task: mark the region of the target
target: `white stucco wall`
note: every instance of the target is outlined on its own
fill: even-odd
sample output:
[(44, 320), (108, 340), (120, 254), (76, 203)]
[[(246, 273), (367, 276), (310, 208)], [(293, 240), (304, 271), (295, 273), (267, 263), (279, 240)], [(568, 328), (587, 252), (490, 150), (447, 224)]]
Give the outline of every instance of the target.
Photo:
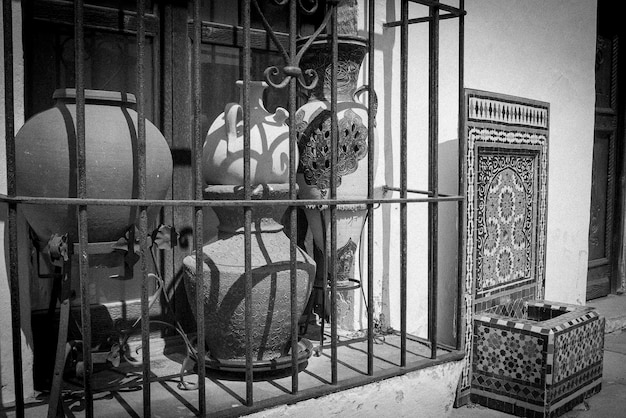
[[(581, 1), (555, 0), (548, 2), (537, 0), (470, 0), (466, 2), (465, 35), (465, 87), (524, 97), (550, 103), (550, 118), (547, 256), (545, 298), (556, 301), (584, 304), (585, 300), (595, 92), (596, 1), (592, 0)], [(379, 102), (378, 125), (380, 163), (376, 177), (377, 185), (400, 186), (399, 126), (399, 59), (400, 29), (381, 29), (382, 21), (400, 20), (399, 2), (378, 1), (377, 6), (377, 42), (375, 66)], [(428, 36), (427, 25), (414, 25), (409, 29), (408, 150), (409, 159), (408, 188), (427, 190), (427, 126)], [(440, 193), (456, 193), (457, 101), (457, 22), (453, 19), (441, 22), (439, 106)], [(383, 205), (376, 213), (376, 249), (375, 268), (377, 309), (385, 314), (394, 328), (399, 329), (399, 207)], [(408, 290), (408, 331), (425, 336), (427, 323), (427, 276), (426, 205), (409, 205)], [(450, 301), (454, 300), (456, 289), (456, 232), (453, 205), (440, 204), (440, 309), (439, 332), (441, 341), (452, 342), (454, 309)], [(410, 17), (424, 16), (427, 12), (421, 5), (410, 4)]]
[(433, 368), (425, 369), (394, 378), (351, 389), (326, 396), (301, 402), (293, 405), (287, 405), (249, 415), (254, 418), (295, 417), (309, 417), (313, 416), (321, 418), (342, 416), (342, 418), (359, 417), (388, 417), (392, 418), (403, 417), (444, 417), (449, 415), (452, 409), (458, 380), (462, 366), (462, 362), (452, 362)]
[(594, 130), (596, 15), (596, 0), (553, 0), (549, 1), (533, 0), (471, 0), (466, 2), (468, 13), (466, 21), (466, 87), (488, 90), (550, 102), (550, 118), (546, 281), (545, 298), (551, 300), (581, 304), (585, 303), (591, 175)]
[[(0, 405), (15, 401), (13, 361), (11, 306), (9, 283), (8, 260), (8, 230), (7, 219), (8, 205), (0, 204), (0, 262), (0, 319)], [(24, 71), (21, 36), (22, 29), (21, 22), (21, 1), (12, 0), (13, 12), (14, 89), (15, 133), (21, 127), (24, 121), (24, 97), (23, 93), (24, 79)], [(33, 361), (30, 343), (32, 341), (30, 327), (30, 308), (27, 302), (22, 304), (21, 314), (22, 330), (22, 371), (25, 396), (29, 397), (33, 395), (33, 382), (32, 369)], [(5, 127), (4, 75), (5, 63), (3, 58), (0, 62), (0, 83), (3, 92), (0, 104), (0, 139), (0, 193), (7, 194), (7, 185), (5, 153), (6, 146)], [(28, 253), (20, 250), (18, 269), (24, 272), (28, 270)], [(29, 288), (27, 280), (21, 280), (20, 285), (20, 293), (22, 301), (29, 301)], [(18, 233), (24, 235), (27, 231), (25, 222), (22, 216), (18, 216)], [(4, 50), (4, 38), (0, 35), (0, 44)], [(3, 33), (3, 22), (0, 20), (0, 32)]]

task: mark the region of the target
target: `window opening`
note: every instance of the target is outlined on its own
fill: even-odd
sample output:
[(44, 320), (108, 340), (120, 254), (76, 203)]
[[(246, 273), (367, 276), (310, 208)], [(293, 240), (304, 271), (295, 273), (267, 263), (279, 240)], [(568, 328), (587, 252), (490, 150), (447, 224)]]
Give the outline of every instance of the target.
[[(75, 32), (59, 30), (51, 38), (56, 56), (45, 58), (56, 63), (48, 84), (68, 83), (76, 86), (76, 128), (78, 165), (77, 196), (59, 196), (47, 200), (28, 195), (16, 197), (15, 184), (10, 178), (15, 173), (12, 124), (12, 83), (7, 84), (7, 157), (9, 177), (9, 194), (2, 199), (9, 204), (10, 243), (12, 260), (16, 258), (15, 211), (16, 205), (72, 205), (78, 209), (78, 248), (74, 249), (80, 256), (80, 294), (83, 301), (89, 301), (88, 231), (90, 206), (130, 206), (139, 213), (138, 230), (130, 229), (126, 241), (131, 254), (137, 237), (141, 282), (141, 315), (142, 371), (144, 415), (150, 413), (152, 395), (150, 353), (150, 310), (148, 259), (158, 233), (148, 237), (147, 212), (149, 208), (165, 206), (166, 210), (189, 208), (192, 212), (194, 240), (188, 248), (199, 254), (203, 246), (204, 208), (241, 207), (243, 216), (245, 272), (245, 394), (239, 399), (244, 406), (259, 408), (290, 401), (280, 394), (256, 403), (253, 394), (257, 372), (251, 359), (251, 327), (253, 211), (278, 205), (287, 205), (291, 286), (291, 305), (295, 306), (295, 258), (297, 235), (296, 208), (327, 205), (330, 221), (323, 241), (322, 268), (323, 294), (330, 293), (330, 319), (337, 318), (337, 279), (337, 269), (342, 260), (337, 247), (339, 214), (344, 204), (365, 206), (368, 216), (367, 256), (369, 269), (367, 276), (368, 289), (372, 289), (374, 205), (400, 204), (402, 237), (401, 331), (385, 337), (392, 350), (400, 347), (400, 359), (390, 371), (379, 365), (373, 349), (375, 341), (372, 291), (366, 294), (368, 330), (366, 337), (344, 340), (337, 335), (337, 322), (332, 320), (329, 335), (321, 331), (319, 351), (330, 359), (330, 383), (339, 383), (339, 352), (364, 351), (367, 367), (341, 383), (344, 388), (400, 374), (436, 363), (460, 358), (457, 352), (448, 350), (437, 343), (436, 312), (437, 209), (440, 202), (461, 202), (461, 196), (439, 194), (437, 175), (437, 99), (439, 20), (454, 17), (459, 19), (459, 42), (462, 42), (463, 0), (457, 8), (434, 1), (414, 1), (429, 6), (428, 18), (408, 19), (408, 2), (401, 1), (402, 21), (387, 23), (385, 31), (401, 26), (402, 88), (401, 187), (388, 186), (387, 191), (400, 191), (400, 198), (377, 198), (373, 188), (374, 152), (370, 141), (367, 155), (367, 194), (363, 197), (338, 196), (340, 154), (349, 149), (332, 140), (330, 147), (328, 196), (296, 199), (295, 145), (300, 136), (296, 124), (297, 86), (312, 86), (313, 73), (302, 73), (295, 58), (297, 33), (318, 36), (309, 24), (311, 17), (305, 17), (299, 26), (294, 19), (303, 2), (268, 2), (244, 1), (236, 5), (242, 8), (233, 14), (214, 7), (215, 2), (193, 2), (192, 20), (184, 32), (191, 33), (187, 77), (191, 90), (186, 102), (187, 122), (191, 140), (188, 144), (189, 160), (174, 162), (186, 164), (193, 184), (192, 192), (180, 199), (146, 199), (146, 119), (153, 117), (163, 127), (171, 123), (165, 116), (173, 114), (170, 108), (161, 115), (162, 103), (172, 104), (171, 93), (159, 90), (169, 82), (161, 82), (160, 77), (175, 74), (159, 60), (177, 51), (162, 51), (154, 25), (162, 15), (145, 11), (172, 12), (171, 6), (139, 1), (137, 9), (131, 6), (122, 14), (134, 17), (134, 24), (122, 23), (130, 35), (111, 34), (112, 43), (123, 46), (119, 61), (105, 64), (120, 67), (119, 78), (105, 79), (90, 77), (103, 67), (95, 63), (98, 55), (91, 43), (91, 18), (104, 10), (77, 1), (71, 23)], [(137, 90), (138, 195), (139, 200), (98, 198), (86, 195), (85, 130), (86, 89), (92, 84)], [(201, 181), (201, 148), (208, 124), (221, 110), (220, 103), (239, 99), (225, 90), (216, 92), (217, 101), (202, 98), (202, 87), (214, 77), (225, 84), (235, 78), (243, 79), (242, 97), (244, 178), (242, 193), (224, 201), (207, 194)], [(274, 65), (279, 77), (264, 77), (271, 86), (281, 75), (289, 86), (280, 93), (271, 89), (263, 100), (274, 113), (280, 105), (288, 107), (290, 155), (288, 194), (277, 200), (253, 199), (257, 192), (267, 193), (251, 183), (251, 82)], [(429, 22), (430, 66), (429, 153), (432, 167), (429, 172), (429, 190), (424, 193), (408, 187), (406, 175), (407, 120), (406, 89), (409, 24)], [(429, 301), (429, 334), (426, 340), (409, 335), (406, 328), (407, 279), (406, 248), (407, 204), (427, 203), (429, 208)], [(325, 13), (323, 24), (330, 28), (327, 41), (334, 60), (330, 68), (330, 127), (324, 134), (336, 139), (345, 132), (339, 129), (338, 111), (339, 95), (338, 70), (337, 1), (315, 2)], [(190, 352), (198, 365), (198, 412), (202, 414), (215, 407), (210, 396), (215, 389), (205, 382), (204, 343), (203, 304), (199, 296), (194, 302), (199, 308), (196, 333), (195, 351)], [(82, 305), (83, 360), (84, 364), (83, 393), (88, 414), (93, 414), (94, 368), (91, 344), (91, 311), (87, 303)], [(367, 135), (373, 137), (375, 120), (374, 103), (374, 0), (367, 3), (369, 103), (366, 107)], [(300, 374), (298, 358), (291, 355), (291, 390), (285, 390), (301, 399), (318, 395), (320, 389), (299, 387)], [(291, 309), (291, 350), (298, 349), (298, 315)], [(74, 43), (74, 71), (65, 59), (62, 45)], [(276, 19), (264, 24), (253, 11), (256, 7)], [(20, 309), (15, 279), (12, 283), (13, 312)], [(20, 348), (17, 340), (14, 352), (15, 367), (21, 369)], [(10, 38), (11, 19), (5, 14), (5, 41)], [(429, 349), (429, 355), (414, 354), (415, 343)], [(286, 10), (289, 3), (289, 19), (278, 18), (277, 9)], [(19, 335), (20, 318), (14, 316), (14, 335)], [(173, 228), (166, 247), (180, 237)], [(5, 47), (5, 62), (11, 62), (13, 52)], [(195, 273), (201, 276), (205, 267), (197, 261)], [(44, 106), (31, 99), (31, 111)], [(214, 36), (228, 32), (232, 37), (219, 40)], [(54, 8), (51, 2), (39, 0), (34, 3)], [(23, 414), (23, 391), (22, 398), (15, 407)], [(244, 16), (233, 29), (234, 20), (234, 16)], [(459, 85), (462, 89), (462, 67), (460, 63)], [(61, 1), (59, 7), (67, 12), (67, 4)], [(408, 197), (415, 192), (426, 195), (422, 197)], [(136, 66), (135, 79), (128, 67)], [(189, 46), (173, 43), (173, 49)], [(9, 70), (5, 70), (5, 79), (11, 80)], [(16, 267), (12, 266), (12, 277), (17, 277)], [(273, 53), (262, 52), (262, 44)], [(166, 27), (168, 23), (162, 22), (156, 28)], [(187, 358), (182, 368), (187, 371)], [(459, 46), (459, 62), (463, 55)], [(275, 42), (284, 42), (283, 49)], [(354, 152), (362, 145), (353, 145)], [(330, 387), (321, 391), (335, 391)]]

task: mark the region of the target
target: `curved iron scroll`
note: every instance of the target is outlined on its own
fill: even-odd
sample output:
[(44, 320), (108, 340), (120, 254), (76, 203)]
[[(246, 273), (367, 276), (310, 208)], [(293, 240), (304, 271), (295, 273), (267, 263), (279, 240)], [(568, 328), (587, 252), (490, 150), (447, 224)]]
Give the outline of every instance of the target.
[[(281, 89), (287, 86), (291, 78), (294, 77), (299, 81), (300, 86), (307, 90), (312, 90), (318, 84), (318, 77), (316, 72), (312, 69), (308, 69), (303, 72), (299, 65), (303, 55), (326, 27), (327, 27), (331, 17), (333, 9), (337, 7), (338, 0), (327, 1), (329, 7), (320, 26), (315, 31), (312, 36), (308, 37), (307, 41), (299, 50), (295, 57), (291, 57), (289, 53), (278, 39), (270, 24), (265, 17), (259, 5), (257, 0), (253, 0), (252, 3), (260, 17), (263, 25), (272, 41), (280, 52), (286, 64), (282, 69), (284, 76), (281, 81), (275, 78), (281, 74), (281, 69), (276, 66), (269, 66), (264, 72), (265, 81), (273, 87)], [(312, 14), (317, 11), (319, 4), (319, 0), (297, 0), (299, 7), (304, 14)], [(290, 0), (273, 0), (276, 5), (281, 6), (287, 5)], [(308, 8), (305, 3), (309, 4)]]

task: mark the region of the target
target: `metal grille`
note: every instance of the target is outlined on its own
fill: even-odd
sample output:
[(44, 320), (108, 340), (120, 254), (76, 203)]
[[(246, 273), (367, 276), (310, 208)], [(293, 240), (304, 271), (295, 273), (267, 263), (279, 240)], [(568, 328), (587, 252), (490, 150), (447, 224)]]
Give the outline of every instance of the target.
[[(298, 86), (302, 76), (297, 45), (301, 1), (275, 1), (277, 6), (288, 8), (289, 22), (288, 33), (277, 33), (265, 21), (263, 35), (270, 38), (270, 48), (280, 51), (284, 61), (281, 71), (286, 77), (280, 86), (288, 90), (289, 131), (289, 198), (282, 200), (252, 200), (253, 186), (250, 180), (250, 89), (253, 43), (259, 32), (252, 28), (251, 17), (259, 7), (256, 0), (241, 1), (242, 25), (235, 30), (242, 57), (244, 141), (244, 199), (224, 201), (204, 199), (202, 177), (201, 88), (201, 51), (203, 39), (222, 27), (201, 21), (201, 1), (192, 1), (188, 45), (191, 49), (191, 79), (193, 193), (190, 199), (151, 200), (146, 198), (146, 81), (144, 62), (147, 29), (152, 31), (153, 20), (146, 16), (146, 1), (139, 0), (130, 20), (137, 44), (137, 66), (138, 160), (137, 165), (138, 199), (100, 199), (87, 196), (85, 154), (85, 44), (85, 4), (80, 0), (74, 2), (73, 17), (75, 60), (76, 113), (77, 197), (48, 198), (16, 195), (12, 26), (12, 1), (3, 1), (6, 151), (8, 192), (1, 199), (9, 208), (9, 263), (13, 333), (13, 355), (17, 416), (24, 416), (25, 404), (22, 377), (20, 299), (18, 281), (18, 244), (16, 212), (18, 205), (69, 205), (77, 207), (78, 241), (84, 370), (83, 386), (86, 416), (94, 416), (92, 383), (93, 367), (90, 347), (92, 331), (89, 287), (88, 206), (131, 206), (137, 208), (140, 265), (142, 274), (141, 306), (142, 382), (150, 382), (150, 329), (147, 210), (152, 206), (193, 209), (194, 249), (197, 254), (202, 254), (204, 218), (202, 209), (206, 207), (238, 206), (243, 208), (245, 245), (244, 256), (246, 267), (245, 304), (247, 345), (245, 374), (246, 388), (245, 406), (254, 408), (254, 379), (251, 334), (251, 305), (252, 283), (251, 260), (252, 210), (257, 207), (287, 205), (290, 243), (291, 306), (296, 306), (297, 207), (327, 205), (330, 213), (330, 232), (325, 250), (329, 262), (317, 267), (324, 269), (324, 277), (337, 276), (337, 210), (340, 205), (357, 204), (367, 206), (367, 289), (374, 289), (374, 257), (375, 207), (379, 205), (400, 204), (400, 313), (400, 366), (382, 373), (374, 371), (374, 354), (375, 332), (373, 291), (367, 293), (367, 376), (348, 382), (339, 381), (337, 372), (338, 356), (337, 322), (332, 319), (330, 334), (331, 380), (324, 390), (300, 394), (297, 356), (292, 356), (292, 400), (276, 399), (275, 405), (337, 391), (337, 386), (346, 388), (370, 382), (442, 362), (460, 358), (461, 338), (448, 354), (438, 354), (437, 327), (437, 298), (438, 210), (441, 202), (462, 205), (462, 196), (440, 194), (438, 183), (439, 22), (446, 19), (459, 19), (459, 115), (463, 114), (463, 37), (464, 1), (457, 8), (434, 0), (412, 0), (429, 8), (429, 16), (409, 19), (409, 1), (401, 1), (401, 20), (384, 24), (386, 30), (400, 30), (401, 74), (400, 116), (401, 148), (400, 187), (388, 186), (387, 190), (400, 192), (398, 198), (376, 198), (374, 191), (374, 143), (370, 139), (368, 154), (368, 197), (363, 199), (337, 199), (338, 132), (337, 117), (337, 76), (338, 38), (337, 1), (310, 2), (318, 7), (325, 7), (325, 18), (315, 35), (327, 30), (333, 61), (331, 79), (330, 113), (333, 119), (331, 130), (330, 199), (297, 199), (296, 171), (297, 123), (296, 118)], [(429, 158), (428, 191), (409, 189), (407, 172), (410, 157), (407, 151), (409, 25), (425, 22), (429, 29), (429, 104), (428, 114)], [(428, 340), (424, 342), (431, 348), (430, 361), (411, 364), (407, 362), (407, 265), (407, 205), (421, 203), (428, 204)], [(368, 58), (367, 72), (369, 97), (373, 97), (376, 79), (374, 62), (376, 1), (369, 0), (367, 4)], [(205, 415), (207, 411), (205, 363), (205, 346), (201, 343), (196, 345), (198, 384), (198, 415)], [(197, 292), (196, 309), (197, 341), (205, 341), (203, 292)], [(298, 352), (298, 313), (291, 309), (291, 351)], [(329, 289), (331, 319), (337, 316), (337, 289), (335, 280), (330, 280)], [(151, 416), (151, 384), (143, 384), (143, 415)], [(370, 105), (368, 114), (368, 137), (374, 138), (374, 115)], [(196, 275), (201, 278), (203, 270), (202, 257), (196, 257)], [(57, 393), (52, 393), (50, 415), (56, 414)], [(458, 286), (458, 306), (462, 299), (462, 286)], [(458, 190), (462, 190), (462, 176), (460, 171)], [(463, 321), (457, 318), (456, 326), (460, 328)], [(460, 148), (459, 161), (465, 160)]]

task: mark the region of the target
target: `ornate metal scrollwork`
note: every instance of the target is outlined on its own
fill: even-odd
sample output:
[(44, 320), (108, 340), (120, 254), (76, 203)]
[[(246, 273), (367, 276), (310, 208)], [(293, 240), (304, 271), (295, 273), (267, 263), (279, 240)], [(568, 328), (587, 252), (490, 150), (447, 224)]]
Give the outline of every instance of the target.
[[(337, 7), (339, 0), (334, 0), (326, 2), (329, 7), (321, 24), (309, 38), (305, 44), (301, 47), (295, 57), (291, 57), (283, 45), (278, 39), (274, 31), (264, 15), (259, 5), (257, 0), (252, 0), (255, 9), (260, 17), (261, 21), (269, 36), (280, 52), (286, 64), (281, 70), (278, 66), (270, 66), (264, 72), (265, 81), (272, 87), (280, 89), (286, 87), (292, 78), (297, 79), (300, 86), (307, 90), (312, 90), (318, 84), (318, 76), (314, 70), (310, 69), (303, 72), (300, 67), (300, 62), (304, 54), (311, 45), (328, 25), (333, 9)], [(319, 6), (319, 0), (297, 0), (299, 8), (304, 14), (310, 15), (315, 13)], [(290, 0), (273, 0), (274, 4), (281, 6), (287, 5)], [(279, 78), (282, 74), (283, 78)]]

